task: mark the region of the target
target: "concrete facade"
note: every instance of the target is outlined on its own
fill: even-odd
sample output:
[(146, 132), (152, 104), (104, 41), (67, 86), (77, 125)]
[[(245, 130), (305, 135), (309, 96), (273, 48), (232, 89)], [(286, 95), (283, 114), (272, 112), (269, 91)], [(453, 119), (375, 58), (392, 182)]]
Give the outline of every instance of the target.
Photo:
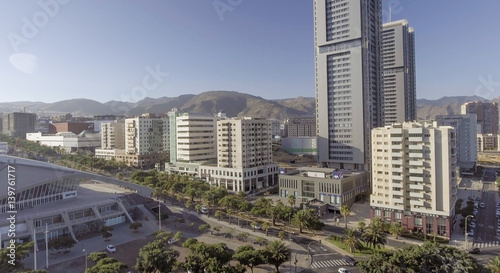
[(4, 114), (2, 122), (3, 122), (2, 131), (3, 133), (13, 137), (22, 139), (26, 139), (26, 134), (35, 132), (36, 114), (32, 113), (27, 113), (16, 112), (12, 113)]
[(283, 137), (316, 137), (316, 117), (300, 117), (298, 118), (291, 118), (287, 119), (285, 123), (285, 127), (286, 135)]
[(394, 123), (399, 123), (416, 120), (416, 90), (415, 67), (415, 52), (414, 29), (408, 25), (408, 20), (400, 20), (383, 24), (383, 41), (382, 52), (384, 88), (384, 120), (386, 125), (390, 125)]
[(93, 133), (94, 131), (94, 124), (92, 123), (80, 122), (64, 122), (60, 123), (52, 123), (48, 125), (48, 133), (51, 134), (55, 134), (61, 132), (71, 132), (75, 134), (79, 134), (84, 131), (85, 131), (89, 133)]
[(375, 127), (383, 125), (383, 103), (381, 49), (381, 33), (382, 29), (381, 16), (381, 0), (314, 0), (315, 33), (316, 117), (317, 122), (318, 152), (319, 161), (323, 167), (358, 169), (369, 169), (370, 155), (370, 130)]
[(297, 203), (306, 203), (315, 200), (328, 204), (328, 209), (338, 211), (344, 205), (351, 206), (361, 194), (370, 192), (370, 188), (369, 173), (364, 171), (360, 172), (341, 171), (336, 169), (320, 168), (312, 168), (305, 167), (294, 170), (281, 170), (279, 178), (279, 195), (286, 204), (286, 198), (291, 195), (295, 196)]
[(315, 137), (298, 137), (290, 138), (291, 137), (282, 139), (282, 150), (285, 151), (290, 154), (295, 154), (299, 155), (303, 154), (312, 155), (316, 155), (317, 153), (317, 138)]
[(477, 117), (477, 123), (478, 127), (477, 134), (498, 134), (499, 116), (498, 103), (492, 102), (483, 102), (477, 101), (475, 102), (470, 102), (466, 103), (461, 106), (461, 114), (475, 114)]
[(436, 121), (434, 126), (451, 126), (455, 128), (456, 134), (457, 158), (457, 163), (473, 162), (475, 165), (477, 162), (477, 119), (475, 114), (467, 114), (463, 115), (436, 115)]
[(100, 132), (101, 136), (101, 149), (125, 149), (125, 125), (124, 121), (120, 122), (102, 123)]
[(450, 238), (455, 214), (455, 203), (457, 199), (457, 166), (456, 133), (454, 128), (450, 126), (435, 127), (416, 123), (403, 123), (372, 130), (372, 193), (370, 199), (371, 217), (379, 217), (388, 222), (400, 222), (408, 230), (418, 231)]

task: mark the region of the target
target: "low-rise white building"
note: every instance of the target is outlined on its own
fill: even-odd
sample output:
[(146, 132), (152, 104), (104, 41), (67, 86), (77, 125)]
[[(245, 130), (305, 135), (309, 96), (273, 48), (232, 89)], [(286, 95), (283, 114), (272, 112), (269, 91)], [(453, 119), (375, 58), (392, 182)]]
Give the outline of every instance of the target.
[(48, 146), (53, 148), (58, 147), (68, 153), (75, 152), (82, 150), (88, 150), (93, 152), (95, 149), (101, 146), (101, 140), (99, 134), (94, 134), (83, 132), (79, 134), (75, 134), (71, 132), (64, 132), (53, 134), (43, 134), (40, 132), (35, 133), (27, 133), (26, 138), (27, 140), (39, 143), (41, 145)]
[(9, 150), (8, 143), (6, 142), (0, 142), (0, 154), (7, 154)]

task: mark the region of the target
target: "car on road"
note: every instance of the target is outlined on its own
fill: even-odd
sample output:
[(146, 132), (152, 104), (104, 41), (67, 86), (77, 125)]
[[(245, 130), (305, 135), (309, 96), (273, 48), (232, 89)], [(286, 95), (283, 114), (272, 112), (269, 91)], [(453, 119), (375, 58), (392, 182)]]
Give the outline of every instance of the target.
[(111, 244), (106, 246), (106, 250), (110, 253), (115, 253), (116, 251), (116, 249), (114, 245)]
[(202, 206), (200, 209), (200, 212), (204, 214), (208, 214), (208, 208), (206, 206)]
[(466, 234), (469, 236), (474, 236), (474, 230), (472, 227), (469, 232)]
[(258, 224), (256, 225), (255, 226), (255, 230), (261, 230), (262, 228), (263, 227), (259, 224)]
[(173, 244), (179, 241), (179, 239), (177, 238), (172, 238), (168, 240), (168, 244)]
[(470, 225), (471, 228), (475, 228), (476, 227), (476, 223), (475, 222), (471, 222)]
[(468, 253), (471, 254), (480, 254), (480, 249), (478, 248), (473, 248), (469, 250)]
[(346, 255), (347, 256), (343, 256), (344, 261), (348, 263), (349, 265), (353, 265), (353, 266), (357, 264), (358, 263), (355, 259), (351, 257)]
[(479, 205), (480, 208), (485, 208), (486, 207), (484, 202), (480, 202)]
[(347, 269), (343, 268), (339, 268), (338, 272), (341, 273), (349, 273), (349, 271)]

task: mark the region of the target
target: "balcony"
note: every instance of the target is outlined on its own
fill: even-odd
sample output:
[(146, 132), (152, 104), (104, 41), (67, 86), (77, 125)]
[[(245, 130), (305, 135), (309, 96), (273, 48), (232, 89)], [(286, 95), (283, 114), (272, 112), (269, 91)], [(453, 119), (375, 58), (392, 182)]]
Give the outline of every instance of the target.
[(422, 138), (421, 136), (419, 137), (410, 137), (409, 136), (408, 141), (413, 142), (422, 142)]
[(409, 187), (409, 189), (416, 190), (423, 190), (424, 188), (425, 187), (421, 184), (410, 184)]
[(391, 184), (393, 187), (402, 188), (403, 187), (403, 183), (399, 181), (398, 182), (394, 182)]
[(394, 195), (400, 196), (403, 196), (403, 191), (401, 190), (394, 190), (390, 192)]
[(400, 166), (400, 168), (392, 168), (391, 170), (392, 172), (401, 173), (403, 172), (403, 170)]
[(402, 160), (393, 160), (390, 162), (394, 165), (402, 165), (403, 164)]
[(423, 149), (423, 145), (409, 145), (409, 149), (412, 150), (421, 150)]
[(419, 160), (414, 160), (416, 161), (409, 161), (410, 166), (423, 166), (423, 161)]
[(423, 174), (423, 170), (425, 169), (419, 168), (412, 168), (408, 171), (412, 174)]
[(391, 178), (393, 180), (402, 181), (403, 179), (404, 178), (400, 175), (392, 175)]
[(421, 192), (410, 192), (409, 196), (415, 198), (424, 198), (424, 194)]
[(424, 201), (422, 200), (411, 200), (409, 201), (411, 205), (423, 206), (424, 205)]
[(421, 158), (423, 157), (422, 153), (409, 153), (409, 157), (412, 158)]
[(410, 176), (409, 179), (410, 181), (417, 182), (422, 182), (424, 181), (423, 177), (414, 176)]
[(398, 145), (391, 145), (391, 149), (394, 149), (392, 150), (397, 149), (401, 150), (402, 149), (402, 145), (400, 144)]

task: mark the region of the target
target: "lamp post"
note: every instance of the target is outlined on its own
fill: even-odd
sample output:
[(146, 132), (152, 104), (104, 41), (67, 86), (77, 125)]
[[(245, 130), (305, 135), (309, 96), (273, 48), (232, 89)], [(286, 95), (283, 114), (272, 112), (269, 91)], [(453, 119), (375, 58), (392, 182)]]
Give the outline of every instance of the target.
[(85, 254), (85, 273), (87, 272), (88, 267), (87, 254), (86, 249), (83, 249), (83, 251)]
[(158, 204), (159, 203), (158, 211), (159, 217), (158, 215), (159, 225), (159, 229), (161, 232), (161, 204), (159, 200)]
[(473, 215), (468, 215), (467, 217), (466, 215), (465, 222), (465, 228), (464, 226), (465, 232), (465, 250), (467, 250), (468, 246), (468, 227), (467, 222), (469, 217), (475, 218), (474, 217)]

